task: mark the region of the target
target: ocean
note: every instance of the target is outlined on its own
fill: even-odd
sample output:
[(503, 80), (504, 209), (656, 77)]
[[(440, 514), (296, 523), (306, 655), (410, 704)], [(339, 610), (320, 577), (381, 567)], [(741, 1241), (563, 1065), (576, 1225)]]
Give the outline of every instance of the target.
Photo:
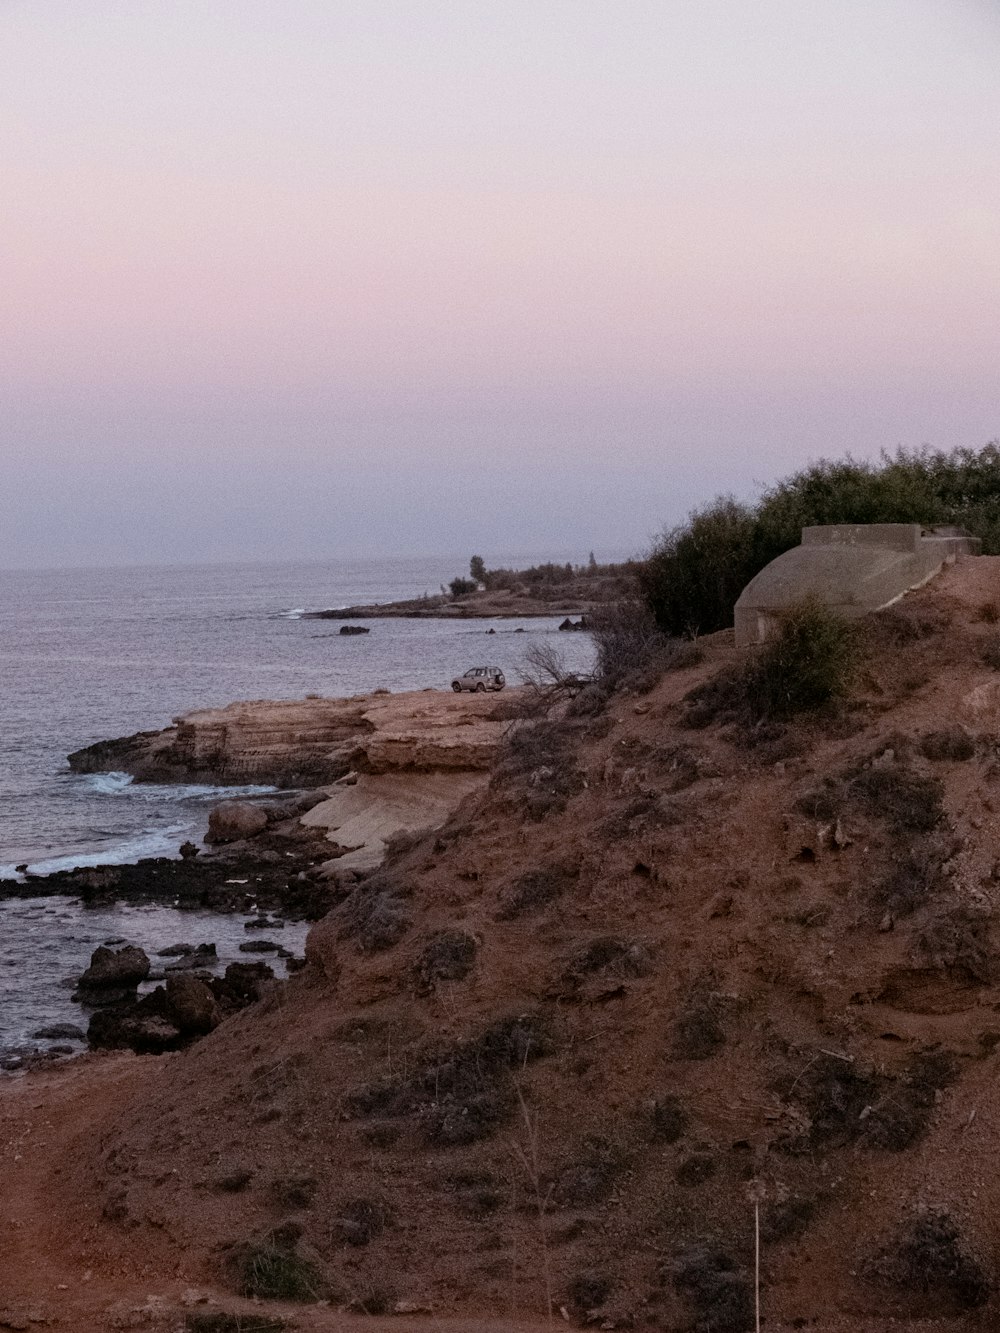
[(210, 806), (231, 789), (133, 784), (124, 774), (72, 775), (65, 761), (68, 752), (95, 741), (166, 726), (180, 713), (242, 699), (302, 697), (306, 694), (349, 695), (383, 687), (393, 691), (447, 685), (454, 674), (477, 662), (496, 662), (514, 682), (528, 645), (542, 638), (555, 641), (574, 669), (587, 669), (591, 652), (589, 635), (557, 633), (557, 620), (492, 621), (370, 620), (368, 636), (340, 637), (337, 622), (302, 619), (302, 611), (419, 596), (464, 571), (461, 561), (439, 559), (15, 572), (0, 573), (0, 878), (24, 863), (37, 872), (79, 865), (134, 861), (146, 856), (174, 854), (185, 838), (200, 839)]
[[(558, 633), (558, 619), (500, 621), (370, 620), (368, 636), (340, 637), (338, 622), (303, 619), (303, 611), (418, 596), (463, 572), (463, 561), (428, 559), (0, 573), (0, 879), (26, 864), (33, 872), (177, 855), (181, 841), (202, 839), (211, 805), (231, 793), (263, 794), (268, 788), (135, 784), (124, 774), (73, 775), (65, 762), (68, 752), (92, 742), (168, 725), (179, 713), (244, 699), (356, 694), (374, 689), (447, 688), (454, 674), (474, 664), (497, 663), (515, 683), (528, 646), (541, 640), (556, 642), (571, 669), (587, 670), (592, 655), (589, 635)], [(74, 899), (55, 897), (0, 901), (0, 1068), (16, 1068), (25, 1054), (54, 1047), (35, 1032), (54, 1023), (87, 1024), (70, 995), (95, 945), (112, 938), (140, 945), (152, 954), (179, 941), (217, 943), (220, 967), (241, 954), (244, 918), (180, 911), (168, 904), (84, 906)], [(282, 942), (300, 952), (306, 927), (288, 924)], [(84, 1048), (81, 1038), (62, 1042), (68, 1052)]]

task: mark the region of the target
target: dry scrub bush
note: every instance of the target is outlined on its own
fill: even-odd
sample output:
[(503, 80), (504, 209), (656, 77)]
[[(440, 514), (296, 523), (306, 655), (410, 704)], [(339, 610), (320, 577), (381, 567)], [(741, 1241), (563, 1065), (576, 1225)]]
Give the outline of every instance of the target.
[(851, 779), (847, 788), (848, 797), (857, 801), (869, 813), (885, 819), (894, 830), (907, 833), (931, 832), (943, 818), (943, 786), (940, 779), (920, 774), (901, 764), (891, 763), (883, 766), (864, 769)]
[(674, 1021), (671, 1048), (673, 1059), (696, 1061), (708, 1059), (715, 1055), (726, 1042), (726, 1035), (721, 1020), (723, 1009), (723, 998), (714, 992), (709, 981), (699, 981), (693, 986), (682, 1004)]
[(339, 1207), (333, 1222), (333, 1237), (337, 1242), (355, 1247), (362, 1247), (367, 1245), (395, 1223), (391, 1208), (381, 1199), (359, 1198), (348, 1201)]
[(186, 1333), (281, 1333), (288, 1326), (283, 1319), (268, 1315), (214, 1311), (191, 1312), (186, 1316), (185, 1327)]
[(689, 706), (686, 725), (701, 728), (717, 721), (752, 727), (818, 711), (846, 697), (854, 677), (858, 654), (858, 636), (854, 628), (813, 599), (806, 599), (782, 612), (774, 638), (750, 652), (746, 662), (735, 668), (728, 668), (696, 687), (685, 697)]
[(975, 741), (964, 728), (958, 725), (953, 725), (927, 734), (921, 739), (920, 748), (923, 756), (932, 761), (965, 761), (974, 757), (976, 750)]
[(671, 1145), (683, 1136), (688, 1124), (688, 1116), (679, 1098), (672, 1094), (668, 1094), (653, 1100), (649, 1108), (649, 1133), (652, 1141)]
[(579, 872), (576, 866), (559, 863), (552, 863), (520, 875), (502, 892), (496, 916), (498, 920), (505, 921), (514, 920), (540, 910), (566, 892), (578, 880)]
[(634, 979), (648, 976), (652, 969), (652, 956), (649, 947), (642, 942), (611, 935), (595, 937), (579, 948), (566, 967), (564, 977), (569, 980), (595, 974), (611, 976), (617, 979)]
[(477, 947), (475, 938), (463, 931), (450, 929), (437, 932), (429, 938), (421, 951), (415, 969), (418, 986), (424, 992), (431, 990), (438, 981), (462, 981), (471, 970), (474, 963)]
[(904, 602), (871, 614), (865, 620), (865, 632), (869, 642), (875, 646), (905, 647), (943, 634), (951, 623), (950, 613), (941, 607), (929, 606), (918, 603)]
[(785, 1240), (797, 1239), (802, 1236), (816, 1214), (818, 1204), (815, 1200), (794, 1196), (789, 1198), (767, 1203), (761, 1210), (761, 1240), (766, 1244), (775, 1244)]
[(661, 631), (648, 607), (639, 600), (627, 600), (598, 609), (587, 620), (596, 646), (595, 680), (599, 690), (606, 696), (620, 689), (646, 694), (653, 689), (666, 671), (696, 665), (703, 657), (702, 649), (688, 638), (669, 637)]
[(425, 1143), (441, 1146), (468, 1144), (492, 1135), (510, 1116), (517, 1102), (512, 1073), (530, 1062), (551, 1052), (554, 1043), (545, 1025), (538, 1016), (519, 1016), (497, 1021), (474, 1038), (423, 1051), (412, 1070), (368, 1085), (348, 1096), (343, 1107), (347, 1117), (364, 1118), (410, 1119), (418, 1123)]
[(316, 1264), (295, 1252), (296, 1237), (286, 1237), (280, 1229), (260, 1242), (238, 1247), (231, 1257), (230, 1266), (237, 1290), (246, 1297), (295, 1301), (316, 1301), (326, 1293), (326, 1284)]
[(955, 840), (947, 834), (932, 833), (905, 842), (895, 859), (889, 873), (877, 887), (874, 895), (876, 903), (894, 915), (906, 915), (935, 898), (947, 887), (949, 880), (946, 868), (956, 849)]
[(971, 980), (984, 985), (992, 984), (996, 977), (995, 950), (990, 932), (990, 913), (988, 908), (967, 902), (958, 902), (926, 924), (919, 937), (920, 948), (931, 966), (957, 974), (963, 974)]
[(355, 887), (340, 908), (336, 909), (340, 925), (338, 939), (356, 941), (359, 952), (372, 953), (384, 951), (395, 946), (409, 930), (412, 923), (412, 915), (405, 900), (411, 891), (387, 871), (376, 871)]
[(671, 1280), (675, 1290), (694, 1307), (696, 1318), (693, 1326), (697, 1333), (747, 1333), (754, 1325), (753, 1287), (749, 1275), (741, 1271), (728, 1253), (714, 1246), (695, 1246), (684, 1252), (662, 1275), (664, 1279)]
[(866, 1265), (866, 1276), (880, 1284), (898, 1289), (902, 1293), (919, 1295), (957, 1310), (977, 1309), (988, 1300), (992, 1285), (978, 1259), (968, 1250), (954, 1221), (946, 1212), (929, 1212), (912, 1220), (893, 1241)]
[(571, 1279), (567, 1290), (568, 1302), (575, 1311), (584, 1316), (604, 1305), (611, 1295), (613, 1288), (612, 1280), (604, 1274), (589, 1271), (578, 1275)]
[(1000, 636), (991, 635), (982, 646), (980, 654), (984, 664), (995, 670), (1000, 670)]
[(585, 784), (585, 776), (575, 761), (574, 746), (581, 729), (581, 723), (543, 718), (535, 721), (523, 721), (509, 728), (500, 747), (491, 779), (491, 788), (495, 791), (503, 791), (520, 805), (529, 818), (540, 820), (550, 813), (558, 813), (564, 810), (570, 797), (580, 791)]
[(571, 1160), (565, 1163), (556, 1173), (551, 1185), (551, 1199), (557, 1207), (589, 1207), (601, 1202), (610, 1194), (615, 1183), (627, 1164), (627, 1155), (623, 1146), (599, 1135), (591, 1135), (584, 1139)]
[(825, 1147), (845, 1147), (855, 1144), (888, 1151), (901, 1151), (916, 1141), (925, 1131), (939, 1092), (953, 1080), (957, 1069), (948, 1053), (932, 1051), (917, 1054), (900, 1076), (894, 1077), (859, 1066), (854, 1060), (821, 1050), (805, 1062), (786, 1092), (786, 1099), (804, 1113), (775, 1145), (790, 1154), (808, 1154)]

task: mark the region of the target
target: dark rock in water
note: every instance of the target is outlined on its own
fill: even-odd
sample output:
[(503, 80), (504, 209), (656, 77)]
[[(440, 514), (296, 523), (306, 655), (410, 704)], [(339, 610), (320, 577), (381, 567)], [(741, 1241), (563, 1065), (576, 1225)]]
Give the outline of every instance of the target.
[(76, 1025), (67, 1023), (59, 1023), (41, 1028), (32, 1034), (33, 1039), (50, 1040), (83, 1040), (85, 1036), (84, 1031)]
[(281, 949), (279, 945), (269, 940), (259, 939), (261, 940), (252, 940), (244, 942), (239, 945), (239, 951), (247, 953), (260, 953), (277, 952)]
[(169, 972), (188, 971), (200, 969), (213, 966), (217, 960), (217, 951), (215, 943), (203, 943), (181, 955), (176, 962), (169, 964), (165, 970)]
[(156, 730), (136, 733), (127, 737), (98, 742), (70, 754), (68, 760), (71, 770), (77, 773), (96, 773), (128, 770), (130, 761), (145, 750), (150, 742), (160, 734)]
[(95, 988), (78, 987), (71, 995), (72, 1001), (92, 1009), (115, 1007), (135, 1000), (137, 988), (134, 984), (125, 986), (107, 986)]
[(181, 1031), (165, 1017), (155, 1012), (142, 1001), (136, 1004), (98, 1010), (92, 1016), (88, 1031), (88, 1040), (91, 1047), (97, 1049), (129, 1048), (141, 1054), (159, 1054), (179, 1047), (182, 1043)]
[(279, 918), (270, 918), (264, 915), (252, 919), (244, 924), (244, 929), (248, 931), (262, 929), (283, 929), (285, 924), (283, 920)]
[(104, 947), (110, 948), (123, 945), (127, 943), (127, 939), (124, 937), (114, 937), (106, 939), (102, 942)]
[(300, 871), (315, 871), (318, 862), (330, 858), (324, 829), (316, 842), (287, 842), (279, 852), (253, 844), (242, 854), (231, 845), (187, 860), (176, 858), (150, 858), (139, 863), (95, 869), (79, 867), (26, 878), (0, 879), (0, 901), (9, 899), (26, 900), (62, 894), (80, 900), (87, 906), (112, 902), (140, 904), (150, 902), (228, 912), (274, 914), (292, 920), (319, 919), (335, 904), (330, 884), (325, 881), (290, 886), (289, 881)]
[(213, 845), (231, 843), (252, 837), (262, 832), (268, 826), (267, 812), (259, 806), (246, 801), (223, 801), (210, 812), (205, 841)]
[(561, 631), (583, 631), (588, 629), (587, 618), (583, 616), (577, 622), (568, 617), (557, 627)]
[(166, 999), (167, 1017), (184, 1035), (204, 1035), (216, 1027), (221, 1019), (219, 1008), (211, 989), (205, 982), (190, 975), (178, 975), (167, 978), (165, 991)]
[(351, 625), (347, 624), (340, 627), (339, 632), (340, 636), (366, 635), (370, 633), (370, 629), (366, 627)]
[(115, 951), (102, 945), (92, 953), (90, 965), (81, 976), (78, 983), (81, 990), (95, 990), (125, 988), (134, 988), (147, 977), (150, 969), (150, 961), (144, 950), (130, 945)]
[(189, 955), (195, 951), (195, 946), (185, 943), (176, 943), (157, 952), (157, 957), (179, 957)]
[(257, 1000), (265, 993), (270, 983), (274, 981), (274, 972), (268, 965), (262, 962), (253, 963), (233, 963), (228, 965), (223, 978), (214, 978), (211, 983), (212, 992), (220, 1002), (242, 1004)]
[(192, 859), (199, 854), (199, 847), (189, 840), (181, 844), (179, 848), (179, 853), (182, 859)]

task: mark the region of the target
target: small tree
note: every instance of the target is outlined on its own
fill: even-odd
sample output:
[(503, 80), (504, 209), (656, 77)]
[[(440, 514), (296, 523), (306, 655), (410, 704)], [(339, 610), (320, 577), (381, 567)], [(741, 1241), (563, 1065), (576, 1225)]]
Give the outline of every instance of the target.
[(470, 574), (472, 579), (478, 584), (485, 584), (487, 577), (487, 570), (483, 558), (478, 555), (472, 555), (470, 562)]
[(453, 599), (477, 591), (478, 586), (473, 580), (457, 577), (450, 581), (448, 586)]

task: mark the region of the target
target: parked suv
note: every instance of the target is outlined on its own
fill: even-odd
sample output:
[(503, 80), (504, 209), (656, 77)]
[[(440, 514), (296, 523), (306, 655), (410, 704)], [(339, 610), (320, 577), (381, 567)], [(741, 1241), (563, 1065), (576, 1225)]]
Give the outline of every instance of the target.
[(497, 666), (482, 666), (468, 669), (462, 676), (452, 680), (452, 689), (456, 692), (466, 691), (475, 692), (485, 692), (489, 690), (502, 690), (506, 684), (503, 672)]

